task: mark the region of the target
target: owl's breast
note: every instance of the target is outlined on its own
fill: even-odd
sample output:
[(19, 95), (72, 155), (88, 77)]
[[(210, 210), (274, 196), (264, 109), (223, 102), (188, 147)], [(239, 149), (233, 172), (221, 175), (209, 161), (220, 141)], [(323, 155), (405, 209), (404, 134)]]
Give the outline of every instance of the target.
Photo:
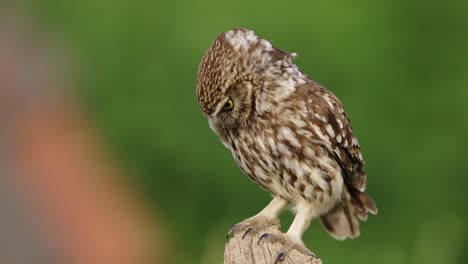
[(273, 192), (272, 187), (279, 174), (280, 165), (278, 162), (278, 154), (276, 150), (269, 145), (268, 141), (273, 141), (273, 131), (265, 127), (261, 128), (257, 126), (253, 126), (246, 128), (241, 128), (230, 130), (227, 137), (228, 144), (234, 159), (241, 170), (253, 181), (261, 186), (268, 191)]
[(329, 200), (335, 200), (341, 193), (343, 184), (340, 167), (322, 146), (313, 144), (313, 142), (304, 137), (299, 137), (286, 126), (271, 127), (263, 126), (253, 126), (246, 128), (229, 131), (226, 138), (235, 160), (240, 169), (252, 180), (273, 194), (281, 196), (291, 201), (305, 200), (309, 202), (317, 201), (322, 202)]

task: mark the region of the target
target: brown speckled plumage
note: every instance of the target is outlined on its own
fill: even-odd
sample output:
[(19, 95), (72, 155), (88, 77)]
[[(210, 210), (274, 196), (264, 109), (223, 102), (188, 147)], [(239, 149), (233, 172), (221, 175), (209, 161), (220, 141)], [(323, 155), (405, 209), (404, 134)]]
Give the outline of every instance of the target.
[[(258, 37), (254, 32), (244, 28), (239, 28), (220, 34), (205, 54), (199, 68), (197, 86), (197, 95), (201, 108), (209, 120), (210, 126), (220, 138), (224, 145), (230, 149), (236, 162), (242, 171), (252, 180), (281, 200), (292, 204), (295, 210), (301, 217), (287, 232), (293, 239), (298, 240), (312, 218), (320, 217), (323, 225), (330, 234), (338, 239), (358, 236), (359, 226), (356, 218), (366, 219), (368, 212), (376, 213), (376, 207), (372, 200), (364, 193), (366, 182), (364, 163), (358, 142), (353, 134), (348, 117), (341, 103), (336, 96), (319, 84), (308, 78), (293, 62), (296, 55), (274, 48), (269, 41)], [(222, 109), (230, 99), (235, 106), (227, 111)], [(308, 213), (299, 214), (301, 210)]]

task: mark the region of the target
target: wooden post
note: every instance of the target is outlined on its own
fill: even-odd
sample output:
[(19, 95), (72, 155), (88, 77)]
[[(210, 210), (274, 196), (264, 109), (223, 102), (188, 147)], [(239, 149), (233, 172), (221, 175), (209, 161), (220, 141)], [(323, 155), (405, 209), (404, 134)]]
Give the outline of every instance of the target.
[[(224, 258), (224, 264), (274, 264), (279, 253), (283, 246), (281, 243), (260, 242), (258, 245), (259, 237), (266, 232), (273, 234), (277, 234), (281, 231), (274, 227), (271, 227), (263, 231), (253, 235), (249, 235), (242, 239), (242, 234), (237, 234), (229, 240), (225, 247)], [(280, 264), (322, 264), (322, 262), (319, 258), (304, 254), (296, 250), (292, 250)]]

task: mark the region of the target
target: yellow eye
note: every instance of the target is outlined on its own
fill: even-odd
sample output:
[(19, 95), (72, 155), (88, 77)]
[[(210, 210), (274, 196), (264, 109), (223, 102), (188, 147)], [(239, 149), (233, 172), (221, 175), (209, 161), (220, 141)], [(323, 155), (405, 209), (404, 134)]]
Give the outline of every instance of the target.
[(233, 109), (234, 105), (234, 103), (232, 99), (228, 99), (224, 105), (222, 109), (222, 111), (229, 111)]

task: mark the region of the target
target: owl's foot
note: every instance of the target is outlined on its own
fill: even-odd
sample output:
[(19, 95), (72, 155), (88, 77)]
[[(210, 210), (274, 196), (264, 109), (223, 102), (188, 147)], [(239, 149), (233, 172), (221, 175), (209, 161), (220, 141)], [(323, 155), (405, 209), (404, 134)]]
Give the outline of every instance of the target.
[(269, 218), (258, 215), (247, 219), (235, 225), (228, 231), (226, 239), (229, 240), (230, 234), (237, 234), (242, 232), (242, 240), (248, 235), (252, 235), (256, 234), (262, 230), (264, 230), (269, 227), (273, 226), (279, 229), (280, 227), (280, 223), (278, 218)]
[(279, 263), (285, 260), (288, 255), (292, 250), (296, 250), (306, 255), (310, 255), (312, 258), (316, 258), (316, 255), (304, 246), (301, 240), (298, 241), (291, 238), (286, 234), (277, 234), (265, 233), (261, 235), (257, 243), (258, 246), (261, 243), (281, 243), (283, 246), (279, 252), (277, 258), (276, 256), (275, 264)]

